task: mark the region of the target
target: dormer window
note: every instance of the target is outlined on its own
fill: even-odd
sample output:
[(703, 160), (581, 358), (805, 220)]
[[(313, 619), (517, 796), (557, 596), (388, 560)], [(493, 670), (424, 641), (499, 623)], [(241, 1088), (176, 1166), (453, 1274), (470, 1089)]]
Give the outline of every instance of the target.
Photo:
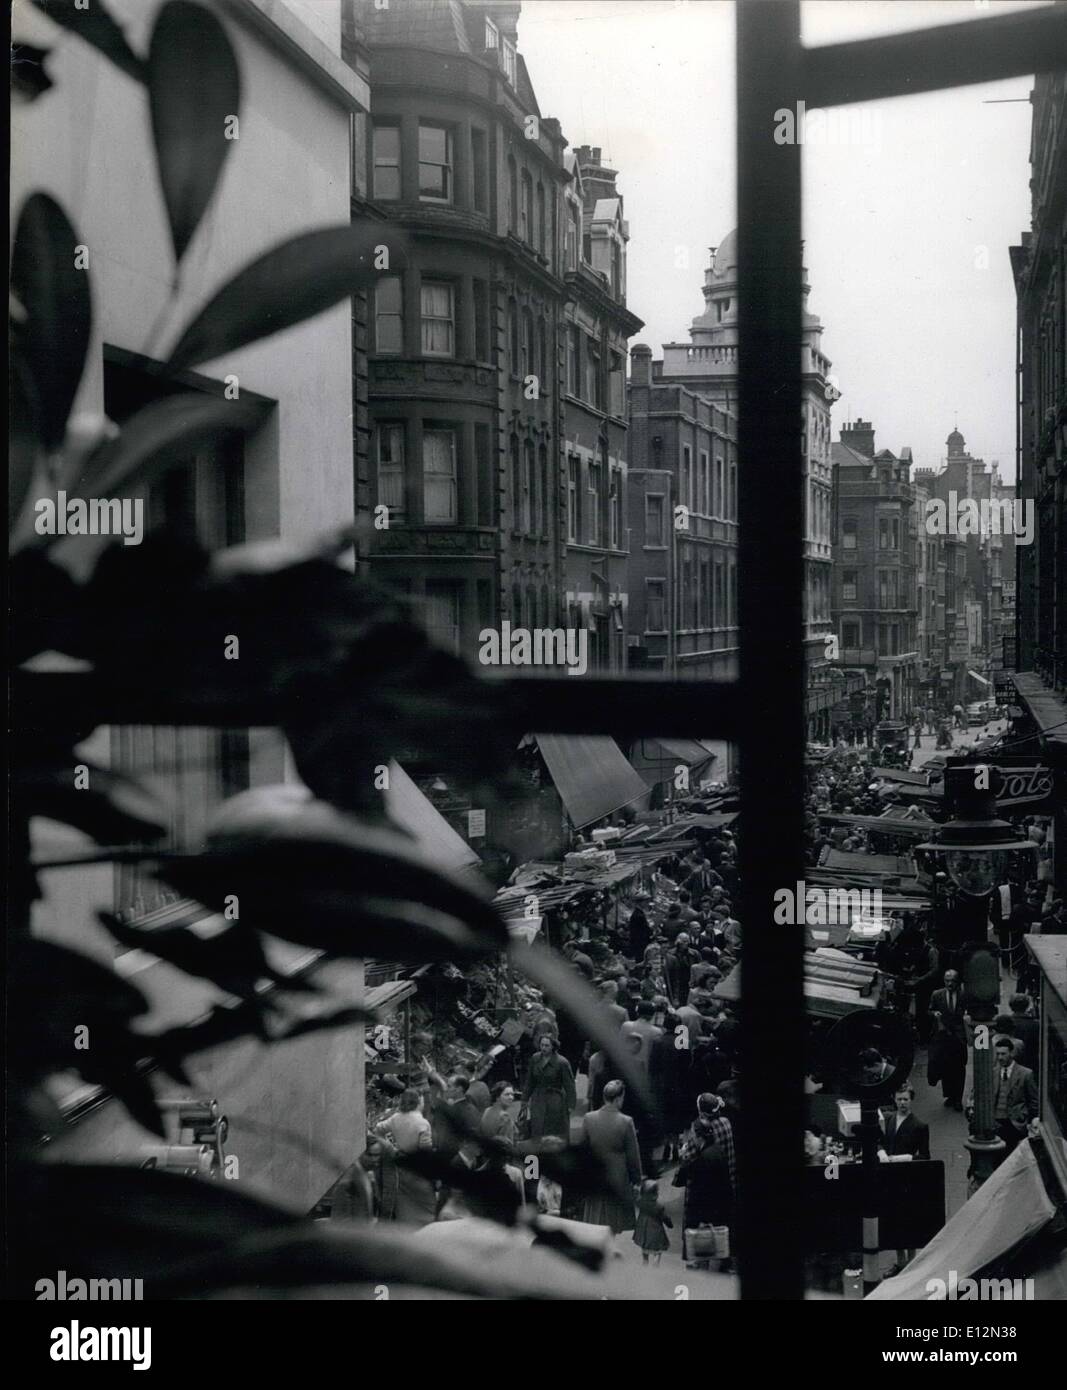
[(485, 35), (484, 46), (487, 51), (499, 48), (499, 31), (494, 23), (488, 18), (485, 19)]

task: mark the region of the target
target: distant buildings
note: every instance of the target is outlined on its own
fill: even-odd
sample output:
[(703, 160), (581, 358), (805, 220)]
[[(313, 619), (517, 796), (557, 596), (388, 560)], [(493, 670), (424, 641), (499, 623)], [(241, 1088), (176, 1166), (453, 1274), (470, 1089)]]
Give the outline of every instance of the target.
[(875, 430), (869, 421), (858, 419), (840, 430), (840, 442), (831, 445), (836, 488), (837, 525), (834, 549), (832, 613), (840, 644), (840, 661), (845, 668), (862, 669), (876, 692), (870, 714), (875, 720), (904, 718), (915, 705), (920, 682), (916, 585), (916, 537), (915, 490), (910, 477), (911, 449), (903, 448), (899, 457), (887, 449), (875, 452)]
[[(732, 675), (737, 661), (736, 609), (737, 468), (759, 464), (736, 458), (737, 359), (738, 325), (736, 230), (714, 250), (703, 279), (704, 312), (692, 320), (689, 343), (664, 343), (662, 361), (653, 361), (647, 348), (634, 349), (631, 386), (632, 468), (640, 470), (647, 506), (635, 494), (631, 503), (634, 586), (631, 601), (658, 615), (661, 591), (678, 617), (671, 642), (648, 628), (631, 634), (635, 659), (684, 674)], [(828, 735), (828, 711), (839, 691), (832, 678), (831, 565), (832, 491), (830, 411), (837, 392), (830, 378), (830, 362), (821, 349), (822, 322), (804, 306), (804, 396), (801, 429), (805, 468), (806, 657), (808, 672), (810, 730), (813, 736)], [(663, 574), (653, 573), (659, 523), (659, 487), (668, 485), (674, 508), (683, 507), (689, 523), (676, 527), (664, 557)], [(639, 548), (635, 530), (645, 533)]]
[(631, 446), (630, 493), (630, 666), (684, 676), (728, 679), (737, 676), (737, 458), (736, 417), (681, 384), (653, 381), (651, 349), (640, 343), (632, 350), (629, 395)]
[[(943, 504), (943, 515), (952, 529), (935, 537), (944, 565), (944, 609), (939, 632), (930, 629), (931, 649), (930, 694), (940, 694), (952, 704), (976, 701), (993, 695), (993, 673), (1003, 667), (1002, 565), (1005, 545), (1013, 548), (1012, 534), (1003, 535), (991, 513), (991, 503), (1011, 500), (995, 469), (968, 452), (963, 434), (955, 427), (946, 438), (946, 453), (941, 470), (917, 469), (914, 475), (927, 500)], [(961, 519), (966, 507), (978, 518), (974, 526), (964, 526)], [(932, 667), (940, 664), (939, 677)]]

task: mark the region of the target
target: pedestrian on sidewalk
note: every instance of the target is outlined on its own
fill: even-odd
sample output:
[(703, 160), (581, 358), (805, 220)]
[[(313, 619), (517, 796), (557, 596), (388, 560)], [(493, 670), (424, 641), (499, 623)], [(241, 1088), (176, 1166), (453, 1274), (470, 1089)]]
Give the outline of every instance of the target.
[(930, 1044), (927, 1073), (928, 1083), (932, 1086), (941, 1083), (945, 1106), (961, 1111), (966, 1068), (967, 1045), (963, 1000), (959, 973), (951, 968), (944, 973), (944, 988), (933, 992), (930, 1001), (930, 1014), (935, 1030)]
[(642, 1251), (642, 1262), (659, 1265), (663, 1251), (668, 1250), (670, 1243), (666, 1228), (673, 1228), (673, 1222), (660, 1199), (658, 1184), (655, 1179), (646, 1179), (641, 1183), (637, 1203), (636, 1220), (633, 1239)]
[(581, 1219), (588, 1223), (609, 1226), (614, 1234), (635, 1228), (635, 1214), (632, 1199), (626, 1200), (626, 1194), (642, 1180), (642, 1167), (634, 1121), (621, 1110), (625, 1100), (625, 1086), (621, 1080), (612, 1080), (604, 1087), (602, 1107), (585, 1115), (582, 1121), (582, 1143), (600, 1161), (606, 1182), (603, 1190), (587, 1194), (584, 1199)]

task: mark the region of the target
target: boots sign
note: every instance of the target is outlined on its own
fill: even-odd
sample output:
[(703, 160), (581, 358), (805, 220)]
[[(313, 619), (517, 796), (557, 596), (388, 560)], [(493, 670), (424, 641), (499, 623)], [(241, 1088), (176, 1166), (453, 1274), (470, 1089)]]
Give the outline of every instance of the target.
[[(995, 798), (998, 810), (1014, 810), (1025, 807), (1031, 808), (1051, 797), (1054, 783), (1054, 773), (1052, 769), (1040, 766), (1011, 767), (992, 764), (1003, 779), (1003, 783)], [(934, 785), (943, 784), (943, 774), (932, 780)]]

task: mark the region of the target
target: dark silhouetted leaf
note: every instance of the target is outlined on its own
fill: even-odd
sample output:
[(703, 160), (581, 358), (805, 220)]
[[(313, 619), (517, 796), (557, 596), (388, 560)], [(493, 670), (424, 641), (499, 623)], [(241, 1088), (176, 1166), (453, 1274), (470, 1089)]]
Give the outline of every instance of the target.
[[(372, 284), (379, 275), (404, 268), (401, 234), (376, 222), (323, 228), (299, 235), (270, 249), (243, 269), (216, 293), (182, 334), (170, 355), (169, 366), (176, 370), (199, 364), (298, 324)], [(388, 247), (388, 264), (376, 269), (376, 257), (381, 247)]]
[(75, 250), (80, 238), (59, 205), (45, 193), (35, 193), (24, 203), (17, 224), (11, 264), (11, 287), (26, 316), (12, 323), (12, 349), (14, 360), (22, 359), (33, 392), (27, 403), (32, 411), (36, 436), (50, 452), (63, 442), (67, 421), (83, 371), (90, 338), (92, 317), (88, 271), (75, 268)]
[(272, 1034), (272, 1041), (286, 1041), (312, 1033), (327, 1030), (358, 1025), (372, 1026), (380, 1020), (380, 1015), (374, 1010), (369, 1010), (353, 1006), (350, 1006), (300, 1018), (279, 1032)]
[(457, 1164), (442, 1154), (430, 1152), (418, 1152), (396, 1158), (397, 1166), (408, 1168), (430, 1181), (439, 1181), (444, 1185), (463, 1193), (473, 1214), (484, 1219), (494, 1220), (505, 1226), (515, 1226), (520, 1210), (520, 1198), (515, 1184), (500, 1167), (487, 1167), (469, 1168), (461, 1163)]
[(227, 118), (238, 116), (240, 105), (240, 77), (237, 62), (224, 28), (210, 11), (187, 0), (170, 0), (161, 7), (153, 30), (147, 66), (147, 79), (158, 172), (169, 221), (176, 262), (181, 260), (214, 193), (226, 157), (235, 141), (227, 138)]
[(10, 649), (14, 663), (19, 664), (40, 652), (53, 651), (84, 656), (83, 644), (90, 634), (84, 629), (83, 593), (66, 571), (53, 563), (39, 549), (24, 549), (12, 559), (10, 568), (11, 622), (9, 628)]
[(136, 782), (106, 769), (87, 763), (80, 764), (87, 769), (87, 786), (75, 786), (75, 766), (73, 762), (66, 765), (43, 764), (19, 768), (13, 777), (12, 798), (20, 814), (44, 817), (74, 826), (92, 836), (98, 843), (112, 845), (129, 841), (157, 840), (167, 832), (167, 817), (161, 803)]
[[(42, 1271), (91, 1269), (96, 1278), (143, 1278), (146, 1299), (203, 1297), (214, 1291), (247, 1290), (245, 1297), (272, 1297), (271, 1289), (314, 1288), (320, 1296), (373, 1297), (382, 1283), (389, 1284), (391, 1297), (429, 1298), (435, 1290), (473, 1298), (510, 1299), (668, 1301), (677, 1297), (677, 1270), (652, 1269), (613, 1259), (598, 1276), (543, 1248), (531, 1248), (517, 1235), (513, 1251), (496, 1246), (488, 1259), (471, 1259), (469, 1252), (446, 1253), (414, 1232), (336, 1222), (314, 1223), (292, 1211), (251, 1196), (235, 1183), (216, 1183), (120, 1164), (48, 1164), (18, 1167), (9, 1188), (11, 1273), (17, 1297), (32, 1298)], [(731, 1281), (689, 1275), (694, 1299), (704, 1284), (717, 1297), (737, 1296)]]
[(245, 792), (223, 804), (208, 830), (208, 852), (161, 865), (159, 875), (186, 894), (219, 911), (229, 893), (239, 896), (243, 924), (348, 957), (375, 954), (385, 949), (396, 951), (395, 959), (416, 960), (466, 958), (504, 949), (509, 938), (481, 883), (461, 880), (427, 860), (413, 840), (395, 830), (367, 825), (325, 803), (308, 799), (303, 789), (284, 786)]
[(307, 1227), (301, 1217), (248, 1195), (241, 1184), (205, 1182), (157, 1169), (147, 1169), (120, 1163), (64, 1165), (53, 1162), (19, 1168), (13, 1176), (9, 1209), (15, 1275), (26, 1281), (25, 1297), (32, 1297), (32, 1280), (40, 1278), (41, 1269), (90, 1269), (100, 1277), (132, 1277), (145, 1279), (147, 1296), (152, 1297), (152, 1278), (191, 1257), (222, 1251), (257, 1232)]
[(144, 407), (125, 424), (119, 436), (92, 455), (87, 472), (69, 490), (68, 497), (113, 495), (128, 486), (147, 487), (178, 458), (190, 454), (206, 442), (230, 430), (244, 432), (259, 424), (264, 416), (263, 408), (249, 401), (236, 401), (190, 393), (168, 397)]
[(54, 85), (45, 68), (45, 61), (48, 57), (50, 50), (41, 49), (26, 43), (12, 44), (11, 70), (12, 92), (16, 100), (25, 104), (35, 100)]
[(13, 943), (9, 965), (19, 988), (9, 992), (10, 1067), (26, 1090), (59, 1071), (75, 1070), (88, 1082), (106, 1087), (125, 1105), (133, 1119), (162, 1136), (163, 1127), (142, 1065), (148, 1051), (130, 1028), (130, 1020), (147, 1012), (148, 1003), (140, 992), (108, 968), (82, 954), (44, 939), (29, 939)]
[[(117, 941), (128, 948), (146, 951), (190, 974), (210, 980), (226, 992), (243, 999), (255, 999), (257, 983), (266, 980), (296, 990), (312, 991), (313, 987), (298, 979), (291, 980), (277, 973), (267, 962), (258, 935), (238, 923), (219, 932), (204, 937), (184, 924), (152, 929), (132, 927), (109, 913), (100, 912), (99, 919)], [(203, 908), (190, 904), (188, 919), (191, 924), (203, 917)]]
[(69, 0), (32, 0), (33, 4), (54, 22), (74, 33), (94, 47), (135, 80), (143, 81), (145, 76), (144, 65), (131, 49), (122, 30), (109, 14), (101, 0), (94, 0), (84, 9), (78, 8)]
[(35, 394), (28, 364), (24, 357), (14, 356), (12, 360), (9, 387), (9, 404), (10, 410), (8, 484), (9, 506), (9, 528), (12, 538), (12, 554), (17, 547), (17, 537), (20, 531), (27, 530), (32, 534), (32, 521), (28, 515), (20, 528), (20, 517), (29, 492), (32, 486), (39, 459), (35, 402)]
[(556, 1007), (563, 1009), (592, 1041), (609, 1056), (629, 1089), (632, 1099), (648, 1110), (654, 1110), (655, 1106), (642, 1073), (635, 1064), (633, 1056), (625, 1047), (622, 1034), (599, 998), (564, 959), (541, 946), (513, 943), (510, 950), (513, 966), (536, 984)]

